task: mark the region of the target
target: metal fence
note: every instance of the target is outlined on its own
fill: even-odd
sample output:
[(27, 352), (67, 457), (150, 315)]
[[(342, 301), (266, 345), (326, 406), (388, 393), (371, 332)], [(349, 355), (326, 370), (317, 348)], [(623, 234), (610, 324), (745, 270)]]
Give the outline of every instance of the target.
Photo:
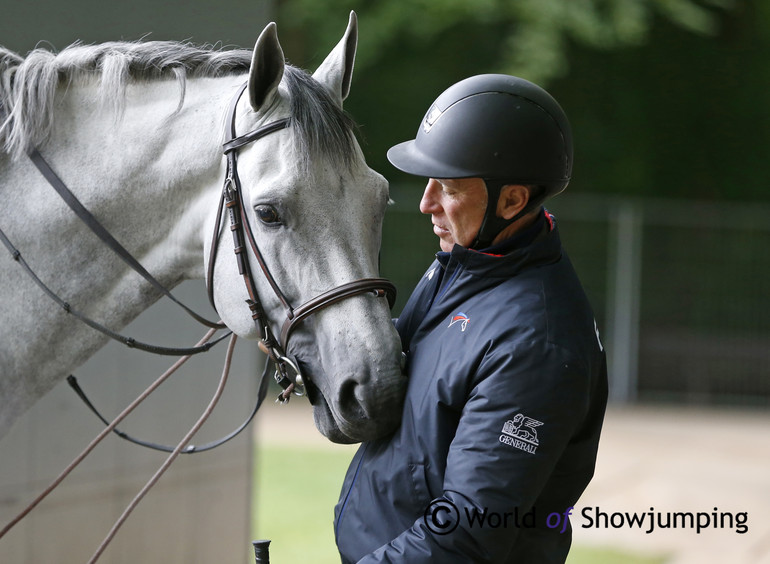
[[(609, 355), (611, 399), (616, 402), (652, 401), (770, 407), (770, 207), (757, 205), (636, 199), (566, 193), (549, 202), (549, 208), (556, 216), (564, 246), (577, 270), (593, 306)], [(418, 213), (419, 186), (392, 188), (396, 204), (389, 209), (383, 234), (382, 273), (396, 281), (400, 291), (396, 314), (438, 249), (428, 218)]]

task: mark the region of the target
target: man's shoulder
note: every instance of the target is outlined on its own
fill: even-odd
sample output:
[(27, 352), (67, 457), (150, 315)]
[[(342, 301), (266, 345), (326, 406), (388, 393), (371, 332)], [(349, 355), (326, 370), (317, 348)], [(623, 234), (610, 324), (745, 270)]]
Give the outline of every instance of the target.
[(585, 292), (569, 260), (564, 254), (557, 262), (521, 272), (514, 276), (501, 279), (495, 284), (469, 298), (465, 308), (467, 315), (473, 313), (478, 320), (483, 320), (484, 331), (503, 336), (507, 339), (540, 340), (571, 345), (575, 343), (575, 333), (594, 334), (594, 314)]

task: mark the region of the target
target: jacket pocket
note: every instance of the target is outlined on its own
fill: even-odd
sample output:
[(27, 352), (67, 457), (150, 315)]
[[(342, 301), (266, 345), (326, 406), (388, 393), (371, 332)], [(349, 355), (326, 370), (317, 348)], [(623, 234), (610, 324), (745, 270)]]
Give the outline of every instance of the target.
[(411, 480), (412, 491), (416, 505), (424, 509), (434, 497), (429, 487), (427, 473), (427, 465), (424, 464), (410, 463), (409, 468)]

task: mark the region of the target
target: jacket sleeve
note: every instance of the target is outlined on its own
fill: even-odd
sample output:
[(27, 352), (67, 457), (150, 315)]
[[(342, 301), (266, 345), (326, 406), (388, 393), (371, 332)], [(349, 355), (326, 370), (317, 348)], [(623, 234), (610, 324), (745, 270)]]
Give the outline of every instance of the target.
[[(522, 343), (492, 350), (482, 359), (466, 393), (467, 400), (460, 410), (457, 431), (449, 449), (442, 491), (408, 530), (360, 560), (360, 564), (383, 562), (415, 563), (424, 562), (504, 562), (524, 527), (537, 527), (537, 534), (561, 535), (551, 539), (557, 544), (569, 542), (570, 526), (564, 527), (561, 521), (569, 508), (560, 506), (579, 482), (574, 502), (592, 475), (595, 453), (587, 455), (570, 441), (578, 437), (591, 404), (591, 368), (573, 359), (564, 350), (549, 343)], [(558, 513), (561, 518), (552, 517), (553, 529), (544, 525), (550, 513)], [(523, 518), (527, 513), (537, 521), (532, 523)]]

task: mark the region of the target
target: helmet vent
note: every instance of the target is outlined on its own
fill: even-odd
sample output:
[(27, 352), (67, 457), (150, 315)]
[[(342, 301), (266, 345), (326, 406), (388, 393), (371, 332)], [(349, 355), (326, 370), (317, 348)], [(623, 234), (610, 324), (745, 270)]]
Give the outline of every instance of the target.
[(431, 107), (426, 116), (423, 125), (424, 133), (428, 133), (434, 124), (436, 122), (443, 112), (434, 104)]

